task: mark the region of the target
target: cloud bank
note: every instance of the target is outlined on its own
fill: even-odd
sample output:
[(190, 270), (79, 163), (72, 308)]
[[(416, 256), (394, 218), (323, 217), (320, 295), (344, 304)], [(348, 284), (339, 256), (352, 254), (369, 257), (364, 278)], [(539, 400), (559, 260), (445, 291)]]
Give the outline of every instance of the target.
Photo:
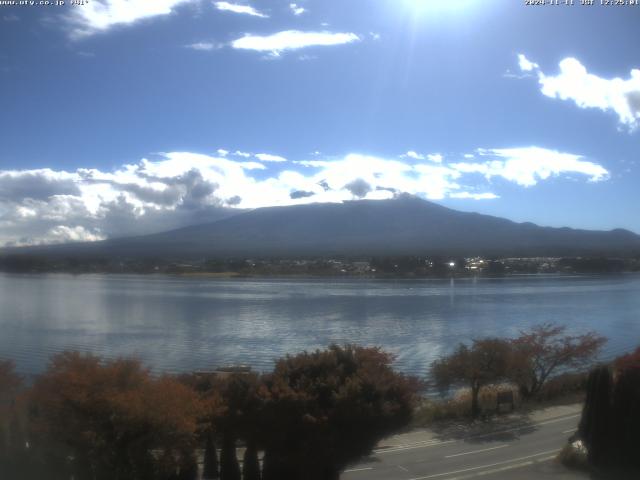
[(219, 219), (233, 208), (249, 209), (258, 207), (319, 202), (337, 202), (356, 199), (387, 199), (404, 192), (434, 200), (449, 199), (488, 200), (498, 198), (492, 181), (497, 178), (524, 187), (531, 187), (548, 178), (579, 174), (591, 182), (605, 181), (609, 175), (605, 168), (578, 155), (535, 147), (503, 149), (479, 149), (471, 160), (466, 154), (458, 156), (461, 162), (447, 162), (441, 155), (438, 162), (425, 155), (401, 155), (397, 159), (352, 153), (341, 157), (297, 161), (293, 162), (272, 153), (252, 153), (222, 148), (210, 155), (187, 152), (172, 152), (107, 171), (85, 168), (74, 171), (58, 171), (50, 169), (18, 170), (0, 170), (0, 245), (22, 245), (99, 239), (156, 232)]
[(619, 123), (631, 131), (637, 129), (640, 123), (640, 69), (631, 69), (629, 78), (604, 78), (588, 72), (586, 67), (575, 58), (565, 58), (559, 64), (560, 72), (556, 75), (546, 75), (537, 64), (519, 54), (519, 67), (524, 72), (536, 72), (541, 90), (545, 96), (562, 100), (572, 101), (580, 108), (595, 108), (605, 111), (613, 112), (617, 115)]
[(527, 147), (523, 148), (497, 149), (478, 149), (479, 156), (490, 158), (486, 161), (469, 163), (465, 162), (451, 164), (451, 168), (463, 173), (480, 173), (488, 179), (498, 177), (521, 186), (528, 187), (534, 186), (540, 181), (566, 174), (577, 174), (586, 176), (589, 182), (599, 182), (609, 178), (609, 172), (599, 164), (584, 160), (582, 156), (536, 147)]

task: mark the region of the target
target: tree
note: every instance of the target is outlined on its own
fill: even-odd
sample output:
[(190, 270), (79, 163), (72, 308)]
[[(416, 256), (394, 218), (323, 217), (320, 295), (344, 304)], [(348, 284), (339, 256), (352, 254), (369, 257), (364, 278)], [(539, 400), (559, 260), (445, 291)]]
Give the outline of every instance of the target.
[(564, 335), (567, 327), (548, 323), (533, 326), (529, 331), (524, 331), (512, 342), (518, 358), (514, 361), (513, 378), (519, 386), (521, 392), (524, 397), (531, 397), (539, 393), (547, 380), (556, 372), (564, 369), (585, 367), (593, 360), (606, 340), (605, 338), (592, 331), (585, 334), (576, 336)]
[(214, 386), (220, 394), (222, 405), (221, 414), (213, 421), (222, 434), (222, 447), (220, 461), (220, 480), (239, 480), (241, 475), (236, 452), (236, 439), (243, 439), (247, 445), (251, 445), (254, 449), (260, 435), (259, 420), (261, 405), (261, 400), (257, 393), (259, 386), (259, 380), (257, 375), (252, 373), (234, 373), (217, 382)]
[(578, 435), (584, 442), (587, 447), (589, 462), (595, 465), (602, 465), (608, 458), (611, 445), (611, 427), (610, 423), (611, 415), (611, 387), (612, 379), (608, 366), (599, 366), (591, 371), (589, 375), (585, 402), (578, 430)]
[(241, 476), (239, 464), (237, 459), (236, 448), (236, 438), (234, 432), (231, 430), (226, 430), (223, 434), (221, 454), (220, 457), (220, 480), (240, 480)]
[(622, 371), (631, 368), (640, 368), (640, 346), (634, 352), (627, 354), (617, 358), (614, 363), (615, 366), (618, 371)]
[(220, 473), (218, 457), (216, 446), (216, 437), (218, 426), (218, 420), (226, 411), (220, 391), (220, 382), (217, 381), (214, 374), (200, 373), (190, 373), (188, 374), (182, 374), (178, 376), (179, 381), (198, 394), (200, 401), (200, 414), (198, 420), (198, 443), (204, 446), (203, 480), (215, 480), (220, 478)]
[(203, 477), (204, 480), (215, 480), (219, 478), (219, 473), (217, 453), (215, 443), (214, 434), (211, 432), (206, 435), (204, 454)]
[(397, 373), (391, 367), (393, 356), (377, 348), (367, 348), (350, 345), (342, 346), (333, 345), (327, 349), (285, 357), (277, 361), (273, 374), (265, 378), (265, 388), (259, 391), (265, 400), (261, 423), (266, 434), (263, 480), (283, 480), (304, 478), (310, 480), (333, 480), (339, 478), (340, 471), (357, 458), (369, 453), (380, 439), (407, 424), (410, 420), (419, 384), (415, 379)]
[(193, 450), (200, 405), (196, 393), (169, 376), (155, 377), (136, 360), (130, 359), (103, 360), (99, 357), (72, 352), (66, 352), (53, 357), (46, 372), (36, 381), (31, 393), (32, 408), (34, 412), (33, 422), (44, 440), (58, 446), (62, 455), (72, 458), (73, 476), (79, 480), (167, 478), (189, 463)]
[(243, 480), (260, 480), (260, 466), (258, 458), (258, 452), (254, 441), (247, 444), (243, 460)]
[(612, 425), (612, 434), (614, 447), (612, 451), (617, 456), (613, 459), (618, 465), (628, 468), (635, 468), (637, 473), (640, 469), (640, 458), (638, 444), (638, 433), (640, 429), (640, 362), (633, 365), (627, 364), (624, 369), (618, 371), (617, 376), (613, 390), (612, 413), (613, 420)]
[(459, 385), (464, 385), (470, 388), (472, 397), (471, 412), (472, 417), (476, 418), (480, 413), (479, 400), (480, 389), (487, 384), (499, 381), (508, 377), (512, 360), (512, 350), (509, 342), (505, 340), (496, 338), (489, 338), (480, 340), (474, 340), (471, 347), (461, 343), (453, 354), (433, 362), (431, 366), (431, 374), (437, 386), (442, 390), (448, 389), (452, 386)]

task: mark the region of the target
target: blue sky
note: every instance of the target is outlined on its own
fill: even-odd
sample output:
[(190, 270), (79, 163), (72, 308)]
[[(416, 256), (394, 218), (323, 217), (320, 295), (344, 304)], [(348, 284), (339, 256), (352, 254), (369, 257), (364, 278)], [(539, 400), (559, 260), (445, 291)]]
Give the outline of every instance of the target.
[(324, 0), (219, 2), (206, 0), (95, 0), (80, 6), (0, 5), (0, 245), (95, 239), (163, 230), (215, 218), (220, 207), (249, 208), (320, 201), (387, 198), (406, 191), (457, 209), (482, 212), (545, 225), (606, 229), (621, 227), (640, 232), (639, 200), (640, 80), (640, 6), (529, 6), (509, 0)]

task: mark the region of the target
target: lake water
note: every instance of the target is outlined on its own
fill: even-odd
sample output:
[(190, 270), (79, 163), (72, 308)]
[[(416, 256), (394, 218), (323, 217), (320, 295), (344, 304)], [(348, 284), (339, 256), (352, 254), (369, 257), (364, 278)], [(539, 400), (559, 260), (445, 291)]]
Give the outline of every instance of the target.
[(326, 346), (332, 342), (377, 345), (397, 354), (397, 367), (407, 373), (424, 374), (432, 360), (448, 352), (459, 342), (486, 336), (516, 336), (519, 330), (540, 322), (565, 323), (573, 334), (592, 329), (610, 338), (601, 357), (610, 358), (640, 345), (640, 275), (599, 276), (529, 276), (492, 279), (418, 280), (304, 279), (213, 279), (127, 275), (26, 275), (0, 274), (0, 357), (15, 359), (20, 372), (27, 374), (41, 372), (51, 354), (67, 349), (89, 351), (106, 356), (136, 355), (159, 371), (173, 372), (208, 368), (231, 363), (248, 363), (258, 370), (270, 370), (274, 359), (289, 353)]

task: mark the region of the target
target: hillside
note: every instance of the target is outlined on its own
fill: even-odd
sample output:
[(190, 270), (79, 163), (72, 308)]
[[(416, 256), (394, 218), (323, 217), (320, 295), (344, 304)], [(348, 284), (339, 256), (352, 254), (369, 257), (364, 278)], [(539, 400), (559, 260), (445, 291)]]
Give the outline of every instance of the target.
[(185, 258), (208, 257), (375, 255), (468, 255), (525, 256), (628, 255), (640, 253), (640, 236), (626, 230), (598, 231), (543, 227), (528, 223), (518, 223), (492, 216), (456, 211), (412, 196), (405, 196), (390, 200), (376, 201), (368, 200), (331, 204), (314, 204), (294, 206), (260, 208), (207, 224), (197, 225), (157, 234), (96, 242), (12, 249), (4, 252), (54, 255)]

